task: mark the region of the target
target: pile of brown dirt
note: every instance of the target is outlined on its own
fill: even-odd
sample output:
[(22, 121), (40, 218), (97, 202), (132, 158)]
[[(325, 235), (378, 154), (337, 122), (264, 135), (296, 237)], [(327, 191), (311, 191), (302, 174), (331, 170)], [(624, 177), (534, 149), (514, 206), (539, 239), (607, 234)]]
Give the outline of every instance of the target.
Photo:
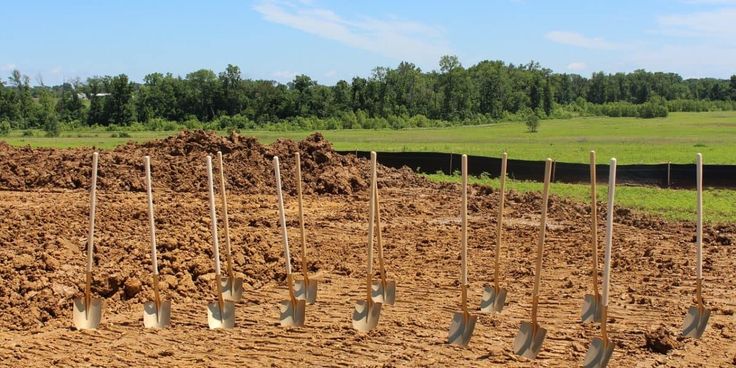
[[(205, 191), (206, 182), (205, 157), (222, 150), (229, 190), (252, 194), (272, 193), (274, 186), (272, 159), (275, 154), (281, 158), (284, 189), (290, 193), (295, 192), (295, 153), (300, 152), (302, 156), (302, 167), (305, 193), (332, 194), (348, 194), (365, 189), (369, 178), (369, 163), (353, 156), (344, 156), (336, 153), (320, 133), (316, 133), (299, 142), (280, 140), (269, 146), (260, 145), (255, 138), (241, 136), (234, 132), (228, 137), (222, 137), (212, 132), (198, 131), (184, 131), (175, 136), (141, 144), (130, 142), (111, 151), (101, 152), (98, 173), (98, 189), (117, 191), (144, 191), (143, 156), (148, 155), (152, 157), (152, 174), (156, 189), (184, 192)], [(0, 142), (0, 189), (11, 190), (55, 189), (85, 189), (89, 187), (92, 148), (66, 149), (36, 149), (28, 147), (16, 148)], [(379, 167), (380, 184), (398, 187), (421, 185), (425, 181), (406, 168), (401, 170)]]

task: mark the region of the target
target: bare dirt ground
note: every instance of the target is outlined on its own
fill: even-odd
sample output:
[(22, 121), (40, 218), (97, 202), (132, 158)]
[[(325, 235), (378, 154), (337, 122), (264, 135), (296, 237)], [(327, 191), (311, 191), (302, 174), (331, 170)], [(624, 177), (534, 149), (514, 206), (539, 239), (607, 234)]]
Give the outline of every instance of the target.
[[(236, 270), (247, 282), (246, 292), (236, 311), (236, 329), (213, 331), (207, 328), (205, 304), (213, 298), (210, 286), (214, 278), (206, 194), (197, 184), (184, 184), (166, 171), (171, 162), (158, 169), (160, 180), (155, 188), (160, 265), (164, 294), (173, 300), (172, 329), (154, 331), (142, 327), (142, 304), (151, 297), (145, 193), (116, 183), (135, 183), (136, 169), (120, 169), (98, 193), (98, 216), (93, 293), (106, 299), (102, 325), (98, 331), (76, 331), (71, 328), (71, 299), (82, 291), (89, 194), (83, 189), (70, 189), (47, 180), (36, 186), (7, 175), (5, 182), (25, 183), (0, 194), (0, 366), (295, 366), (578, 366), (598, 328), (578, 322), (583, 295), (591, 291), (588, 207), (552, 197), (546, 244), (539, 321), (549, 332), (540, 357), (533, 362), (515, 356), (510, 348), (521, 321), (529, 320), (535, 245), (537, 241), (540, 195), (509, 193), (506, 216), (504, 254), (508, 304), (501, 315), (481, 315), (468, 349), (445, 345), (451, 314), (459, 308), (460, 200), (457, 185), (434, 185), (415, 178), (402, 179), (408, 173), (382, 168), (380, 181), (388, 273), (398, 283), (397, 305), (384, 307), (378, 328), (367, 335), (353, 331), (350, 319), (354, 302), (364, 296), (368, 206), (367, 164), (349, 160), (335, 166), (333, 157), (316, 164), (311, 175), (305, 175), (309, 195), (304, 199), (311, 272), (319, 282), (318, 304), (307, 307), (307, 327), (287, 330), (278, 325), (277, 303), (288, 296), (275, 198), (265, 162), (262, 176), (238, 171), (238, 161), (230, 164), (230, 219)], [(713, 314), (702, 340), (678, 337), (682, 319), (694, 296), (694, 224), (668, 222), (617, 209), (615, 224), (609, 328), (616, 345), (610, 367), (730, 367), (736, 365), (736, 227), (732, 225), (705, 228), (705, 299)], [(469, 201), (469, 252), (470, 302), (477, 310), (483, 285), (492, 282), (494, 234), (498, 192), (474, 186)], [(286, 196), (291, 244), (298, 244), (296, 201), (292, 195)], [(102, 153), (101, 166), (117, 154), (125, 158), (128, 152)], [(300, 250), (292, 248), (295, 270), (299, 270)], [(85, 187), (83, 163), (74, 163), (80, 167), (79, 187)], [(46, 166), (39, 164), (34, 169), (42, 179)], [(256, 186), (237, 178), (258, 177)], [(281, 175), (292, 175), (287, 161)], [(75, 151), (48, 155), (85, 155)], [(205, 144), (196, 160), (211, 148)], [(267, 149), (254, 161), (271, 155)], [(277, 153), (286, 157), (289, 148)], [(601, 206), (601, 224), (606, 213)]]

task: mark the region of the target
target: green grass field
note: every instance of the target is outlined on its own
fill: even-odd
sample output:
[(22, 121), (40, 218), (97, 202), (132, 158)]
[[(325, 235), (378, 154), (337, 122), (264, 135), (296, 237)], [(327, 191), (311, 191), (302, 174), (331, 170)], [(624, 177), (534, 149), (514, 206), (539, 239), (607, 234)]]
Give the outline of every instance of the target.
[[(587, 162), (589, 150), (594, 149), (598, 152), (599, 163), (606, 163), (610, 157), (617, 157), (620, 164), (673, 162), (678, 163), (692, 163), (696, 152), (702, 152), (707, 163), (736, 164), (736, 155), (733, 150), (733, 144), (736, 140), (736, 112), (710, 112), (706, 113), (671, 113), (668, 118), (651, 119), (591, 117), (562, 120), (542, 120), (539, 133), (527, 133), (524, 124), (520, 122), (505, 122), (480, 126), (395, 130), (336, 130), (322, 132), (337, 150), (418, 151), (453, 152), (498, 157), (503, 150), (507, 150), (510, 158), (518, 159), (539, 160), (549, 157), (562, 162)], [(42, 137), (42, 131), (33, 137), (22, 137), (19, 130), (4, 139), (11, 144), (53, 147), (95, 146), (102, 148), (110, 148), (130, 140), (143, 141), (171, 135), (175, 132), (129, 132), (132, 138), (109, 138), (113, 132), (86, 130), (78, 132), (63, 132), (61, 137), (51, 138)], [(245, 131), (241, 134), (255, 136), (265, 143), (269, 143), (278, 138), (302, 139), (311, 132)]]
[[(599, 163), (606, 163), (610, 157), (617, 157), (619, 164), (672, 162), (677, 163), (692, 163), (696, 152), (702, 152), (706, 163), (736, 164), (734, 145), (736, 141), (736, 112), (711, 112), (707, 113), (671, 113), (668, 118), (658, 119), (614, 118), (597, 117), (560, 120), (543, 120), (538, 133), (527, 133), (522, 122), (506, 122), (482, 126), (394, 130), (340, 130), (323, 132), (337, 150), (416, 151), (454, 152), (498, 157), (503, 150), (507, 150), (510, 158), (518, 159), (539, 160), (550, 157), (563, 162), (587, 162), (589, 150), (596, 149)], [(695, 191), (623, 186), (617, 190), (617, 204), (627, 207), (659, 215), (670, 220), (693, 220), (695, 216)], [(128, 132), (131, 138), (112, 138), (110, 131), (85, 129), (81, 131), (63, 132), (61, 137), (47, 138), (38, 130), (33, 137), (23, 136), (19, 130), (2, 139), (13, 145), (30, 145), (36, 147), (64, 147), (95, 146), (101, 148), (112, 148), (131, 140), (142, 141), (166, 137), (176, 132)], [(707, 189), (704, 194), (706, 221), (713, 223), (736, 222), (736, 191)], [(555, 194), (588, 202), (589, 187), (585, 185), (555, 183), (552, 189)], [(312, 132), (245, 131), (241, 134), (254, 136), (264, 143), (269, 143), (279, 138), (301, 139)], [(542, 184), (533, 182), (511, 181), (508, 187), (517, 191), (540, 191)], [(427, 175), (432, 181), (459, 181), (457, 176)], [(495, 179), (473, 178), (472, 182), (497, 187), (499, 182)], [(600, 200), (605, 201), (605, 186), (601, 186)]]

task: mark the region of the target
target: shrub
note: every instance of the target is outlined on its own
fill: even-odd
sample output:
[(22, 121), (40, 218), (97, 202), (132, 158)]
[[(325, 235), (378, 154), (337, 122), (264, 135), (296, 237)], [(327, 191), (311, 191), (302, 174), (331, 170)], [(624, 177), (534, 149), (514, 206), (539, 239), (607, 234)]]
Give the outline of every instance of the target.
[(537, 115), (532, 113), (532, 114), (527, 115), (525, 119), (525, 123), (527, 127), (528, 132), (533, 133), (537, 133), (540, 122), (539, 124), (539, 119)]
[(11, 127), (11, 126), (10, 122), (6, 120), (2, 120), (1, 122), (0, 120), (0, 136), (6, 136), (10, 133)]
[(31, 129), (26, 129), (28, 130), (24, 130), (22, 134), (23, 137), (31, 137), (35, 135)]
[(46, 132), (46, 136), (49, 137), (58, 137), (60, 134), (61, 129), (59, 121), (55, 119), (49, 119), (44, 125), (44, 131)]

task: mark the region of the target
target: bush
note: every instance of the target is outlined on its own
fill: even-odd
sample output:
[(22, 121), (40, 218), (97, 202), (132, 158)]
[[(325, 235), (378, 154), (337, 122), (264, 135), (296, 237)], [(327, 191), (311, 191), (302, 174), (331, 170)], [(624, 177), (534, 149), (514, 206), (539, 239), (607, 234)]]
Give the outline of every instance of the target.
[(44, 125), (44, 131), (46, 132), (46, 136), (49, 137), (58, 137), (60, 134), (61, 129), (59, 121), (55, 119), (49, 119)]
[(11, 126), (10, 122), (6, 120), (2, 120), (1, 122), (0, 120), (0, 136), (6, 136), (10, 133), (11, 127)]
[(31, 137), (35, 135), (31, 129), (26, 129), (28, 130), (24, 130), (22, 134), (23, 137)]
[(525, 119), (525, 123), (527, 127), (528, 132), (533, 133), (537, 133), (540, 122), (539, 121), (539, 117), (535, 114), (531, 114), (527, 115)]

